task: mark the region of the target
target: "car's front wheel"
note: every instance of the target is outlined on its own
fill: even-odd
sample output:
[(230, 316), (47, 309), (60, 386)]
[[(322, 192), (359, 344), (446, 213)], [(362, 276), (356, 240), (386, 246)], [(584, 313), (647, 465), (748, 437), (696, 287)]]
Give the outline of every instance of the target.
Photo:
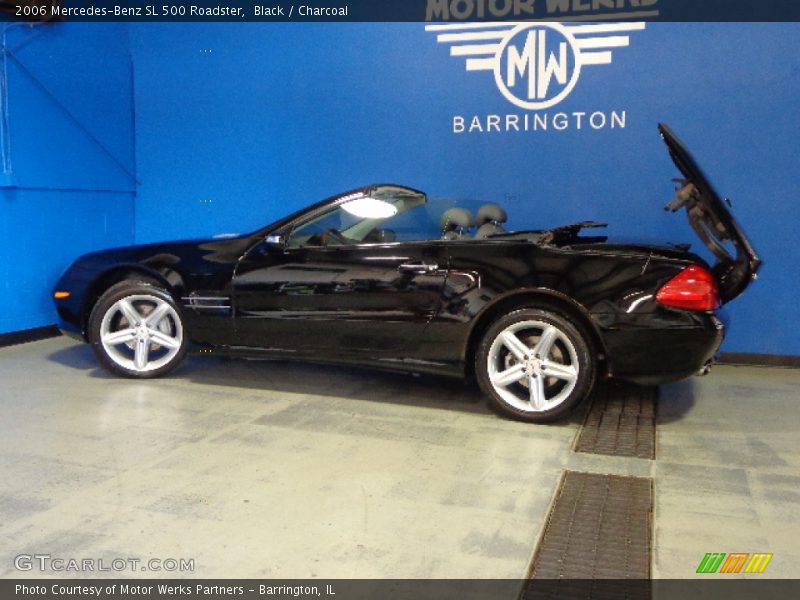
[(551, 311), (531, 308), (517, 310), (497, 320), (485, 333), (476, 353), (475, 370), (479, 384), (498, 410), (512, 417), (529, 422), (547, 422), (561, 417), (571, 410), (591, 392), (595, 377), (595, 363), (587, 337), (579, 327), (563, 316)]
[(94, 307), (89, 320), (89, 339), (95, 353), (102, 364), (110, 371), (127, 377), (144, 378), (158, 377), (174, 369), (184, 358), (186, 351), (186, 342), (183, 323), (179, 309), (168, 292), (157, 286), (143, 281), (125, 281), (113, 286), (103, 294)]

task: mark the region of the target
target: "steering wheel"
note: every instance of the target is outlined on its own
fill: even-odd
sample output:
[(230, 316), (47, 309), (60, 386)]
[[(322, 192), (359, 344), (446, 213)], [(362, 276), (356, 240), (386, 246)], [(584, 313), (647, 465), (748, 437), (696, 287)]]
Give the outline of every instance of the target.
[(330, 228), (323, 232), (321, 236), (321, 242), (323, 246), (332, 245), (344, 245), (349, 243), (349, 240), (342, 234), (334, 228)]

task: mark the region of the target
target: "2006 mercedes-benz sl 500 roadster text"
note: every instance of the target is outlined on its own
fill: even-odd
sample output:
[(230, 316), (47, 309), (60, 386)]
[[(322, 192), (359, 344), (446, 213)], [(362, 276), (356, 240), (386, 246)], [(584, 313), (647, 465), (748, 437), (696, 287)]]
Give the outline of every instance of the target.
[(713, 266), (689, 250), (688, 245), (652, 245), (616, 242), (596, 232), (602, 224), (586, 222), (544, 231), (510, 231), (504, 209), (496, 204), (485, 204), (473, 213), (462, 206), (440, 206), (421, 192), (397, 185), (373, 185), (327, 199), (251, 234), (219, 239), (135, 246), (92, 253), (79, 258), (59, 280), (54, 294), (63, 332), (89, 342), (102, 364), (117, 375), (154, 378), (175, 369), (190, 348), (230, 354), (344, 363), (475, 378), (494, 406), (508, 415), (535, 423), (560, 417), (588, 396), (598, 376), (651, 384), (679, 380), (708, 368), (722, 342), (725, 327), (716, 309), (740, 295), (755, 277), (761, 261), (726, 206), (680, 140), (663, 124), (661, 135), (684, 178), (668, 210), (686, 209), (690, 225), (715, 258)]

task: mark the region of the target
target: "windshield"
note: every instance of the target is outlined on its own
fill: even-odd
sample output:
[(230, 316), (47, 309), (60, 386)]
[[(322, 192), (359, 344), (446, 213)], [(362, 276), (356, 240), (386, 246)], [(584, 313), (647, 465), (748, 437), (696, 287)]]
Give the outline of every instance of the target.
[(429, 199), (424, 193), (397, 186), (378, 186), (341, 197), (331, 206), (300, 223), (290, 232), (287, 242), (289, 247), (305, 247), (339, 245), (443, 240), (448, 241), (464, 241), (509, 235), (506, 231), (507, 214), (501, 206), (494, 203), (439, 198)]

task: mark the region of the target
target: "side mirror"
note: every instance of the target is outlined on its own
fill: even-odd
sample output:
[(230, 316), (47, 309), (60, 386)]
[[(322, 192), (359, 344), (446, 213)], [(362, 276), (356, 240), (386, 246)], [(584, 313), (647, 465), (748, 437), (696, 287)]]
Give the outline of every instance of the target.
[(265, 240), (267, 244), (272, 245), (279, 246), (283, 247), (285, 243), (285, 237), (282, 235), (268, 235)]

